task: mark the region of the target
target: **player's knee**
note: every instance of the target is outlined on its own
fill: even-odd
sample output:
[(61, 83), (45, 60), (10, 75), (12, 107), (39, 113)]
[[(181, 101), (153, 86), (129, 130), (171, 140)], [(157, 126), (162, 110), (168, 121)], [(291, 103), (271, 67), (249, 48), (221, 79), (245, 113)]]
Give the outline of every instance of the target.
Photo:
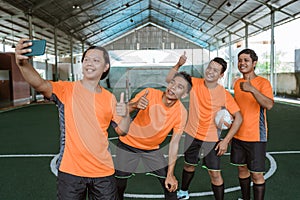
[(211, 183), (215, 185), (219, 185), (223, 184), (223, 181), (222, 176), (220, 171), (214, 171), (210, 170), (208, 171), (211, 181)]
[(188, 172), (194, 172), (195, 170), (195, 166), (187, 164), (184, 164), (184, 170)]
[(240, 178), (246, 178), (250, 176), (250, 173), (246, 165), (242, 166), (240, 166), (238, 167), (239, 175)]
[(220, 171), (215, 171), (209, 170), (208, 172), (210, 176), (211, 179), (217, 181), (221, 180), (222, 178)]
[(263, 174), (264, 173), (251, 173), (252, 181), (256, 184), (263, 184), (265, 181)]

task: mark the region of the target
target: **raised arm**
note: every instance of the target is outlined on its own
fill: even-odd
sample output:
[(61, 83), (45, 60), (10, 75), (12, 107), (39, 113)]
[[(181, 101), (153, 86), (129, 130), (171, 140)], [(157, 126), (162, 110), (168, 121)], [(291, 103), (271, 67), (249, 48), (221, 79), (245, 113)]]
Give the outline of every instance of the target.
[(23, 55), (24, 54), (31, 51), (31, 50), (27, 48), (33, 44), (31, 42), (25, 43), (23, 43), (29, 39), (21, 39), (18, 43), (15, 50), (15, 55), (16, 63), (18, 66), (25, 80), (37, 91), (38, 91), (48, 98), (52, 95), (52, 87), (50, 83), (46, 80), (43, 79), (34, 68), (29, 61), (30, 57)]
[(184, 50), (184, 54), (180, 56), (180, 57), (178, 61), (174, 67), (170, 69), (170, 70), (166, 78), (166, 82), (169, 83), (177, 72), (181, 66), (185, 63), (187, 58), (186, 56), (186, 52)]

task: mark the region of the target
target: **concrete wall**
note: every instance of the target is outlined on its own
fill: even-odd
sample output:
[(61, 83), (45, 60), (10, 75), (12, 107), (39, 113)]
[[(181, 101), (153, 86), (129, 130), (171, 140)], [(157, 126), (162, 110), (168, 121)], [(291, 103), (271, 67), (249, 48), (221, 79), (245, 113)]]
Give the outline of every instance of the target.
[(288, 96), (293, 97), (300, 98), (300, 88), (299, 90), (300, 84), (300, 72), (296, 72), (298, 73), (284, 73), (276, 74), (275, 80), (276, 79), (278, 79), (274, 81), (278, 83), (275, 86), (277, 94), (277, 95), (284, 96)]

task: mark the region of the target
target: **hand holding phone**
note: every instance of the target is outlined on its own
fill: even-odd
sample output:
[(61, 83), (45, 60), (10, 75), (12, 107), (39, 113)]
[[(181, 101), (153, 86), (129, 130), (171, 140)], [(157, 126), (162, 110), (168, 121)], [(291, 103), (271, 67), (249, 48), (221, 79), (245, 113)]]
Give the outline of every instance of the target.
[(39, 56), (44, 54), (45, 52), (46, 44), (46, 40), (29, 40), (25, 42), (32, 42), (32, 44), (29, 48), (31, 49), (31, 52), (26, 53), (23, 55), (28, 56)]

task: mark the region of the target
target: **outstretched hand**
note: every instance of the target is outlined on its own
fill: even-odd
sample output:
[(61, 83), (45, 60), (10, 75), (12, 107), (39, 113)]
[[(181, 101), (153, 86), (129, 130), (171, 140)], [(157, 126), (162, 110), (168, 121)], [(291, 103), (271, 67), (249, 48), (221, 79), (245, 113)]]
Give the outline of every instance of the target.
[(123, 116), (123, 117), (128, 115), (129, 111), (128, 113), (128, 106), (124, 101), (124, 93), (123, 91), (120, 95), (120, 101), (117, 103), (116, 108), (117, 115), (122, 116)]

